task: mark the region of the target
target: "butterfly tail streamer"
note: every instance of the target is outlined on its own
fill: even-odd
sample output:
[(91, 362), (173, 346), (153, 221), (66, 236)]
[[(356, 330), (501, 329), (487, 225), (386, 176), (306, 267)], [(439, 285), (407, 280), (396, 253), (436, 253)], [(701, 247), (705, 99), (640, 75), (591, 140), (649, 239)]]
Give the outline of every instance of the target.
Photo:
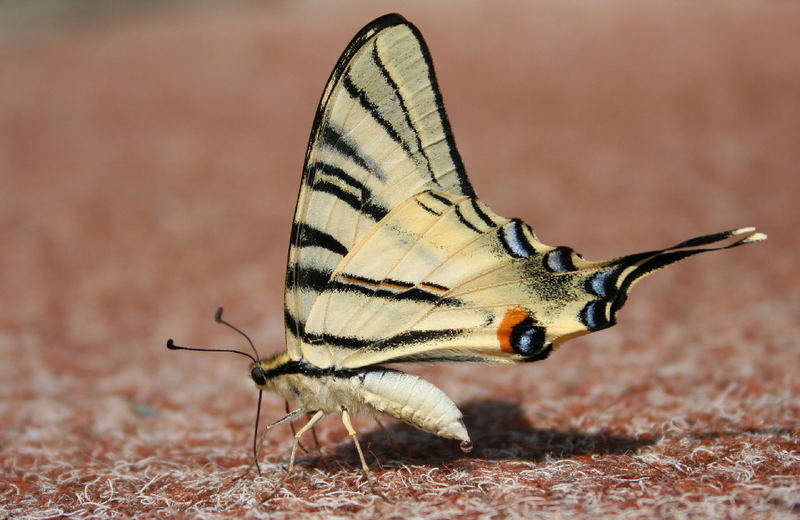
[(596, 273), (586, 279), (586, 291), (600, 298), (588, 302), (581, 312), (581, 319), (590, 331), (608, 328), (616, 323), (616, 313), (623, 306), (632, 287), (641, 279), (671, 264), (698, 254), (732, 248), (747, 244), (766, 240), (767, 235), (756, 231), (754, 227), (743, 227), (731, 230), (695, 237), (664, 249), (634, 254), (595, 264)]
[[(728, 249), (751, 243), (767, 240), (767, 235), (756, 231), (754, 227), (745, 227), (701, 236), (686, 240), (670, 247), (660, 250), (630, 255), (611, 261), (612, 264), (624, 265), (628, 267), (635, 266), (635, 269), (626, 276), (626, 288), (632, 287), (637, 281), (654, 272), (673, 263), (701, 253)], [(718, 244), (735, 237), (740, 237), (733, 241), (712, 247), (705, 247), (714, 244)]]

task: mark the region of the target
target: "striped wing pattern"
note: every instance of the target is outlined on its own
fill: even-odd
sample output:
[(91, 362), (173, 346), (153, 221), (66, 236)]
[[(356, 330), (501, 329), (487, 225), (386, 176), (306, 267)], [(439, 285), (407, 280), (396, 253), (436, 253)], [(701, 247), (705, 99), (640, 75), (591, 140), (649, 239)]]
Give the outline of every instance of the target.
[(698, 253), (741, 245), (767, 238), (748, 227), (691, 239), (669, 248), (626, 256), (603, 262), (587, 261), (569, 247), (553, 247), (540, 243), (527, 223), (498, 215), (476, 198), (464, 171), (450, 131), (427, 48), (417, 29), (396, 14), (373, 21), (354, 38), (340, 59), (323, 94), (309, 144), (289, 252), (285, 313), (289, 355), (319, 367), (357, 368), (380, 363), (407, 361), (472, 361), (519, 362), (543, 359), (564, 340), (613, 325), (631, 287), (641, 278), (669, 264)]
[(417, 29), (398, 15), (387, 15), (369, 24), (350, 43), (333, 71), (322, 97), (310, 138), (295, 215), (288, 260), (285, 308), (289, 354), (296, 360), (301, 354), (299, 346), (310, 309), (341, 260), (393, 208), (414, 195), (428, 189), (435, 189), (458, 195), (469, 195), (473, 193), (454, 143), (427, 48)]

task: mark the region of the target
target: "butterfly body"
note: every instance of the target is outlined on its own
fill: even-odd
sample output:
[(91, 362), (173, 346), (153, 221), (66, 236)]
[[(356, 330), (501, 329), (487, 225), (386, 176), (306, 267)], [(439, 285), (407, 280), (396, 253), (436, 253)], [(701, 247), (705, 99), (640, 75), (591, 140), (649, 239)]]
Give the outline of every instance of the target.
[(598, 262), (588, 261), (569, 247), (544, 245), (522, 220), (500, 216), (479, 199), (469, 181), (454, 140), (426, 44), (416, 27), (395, 13), (372, 21), (354, 37), (337, 63), (324, 90), (310, 136), (290, 240), (285, 293), (286, 351), (264, 359), (254, 359), (249, 372), (258, 389), (274, 391), (298, 407), (264, 431), (307, 414), (312, 418), (296, 433), (289, 468), (293, 463), (300, 436), (328, 413), (339, 413), (358, 450), (365, 473), (370, 474), (350, 421), (350, 413), (386, 414), (432, 434), (461, 441), (462, 450), (472, 447), (458, 407), (440, 389), (416, 376), (383, 367), (387, 364), (417, 361), (519, 363), (544, 359), (568, 339), (612, 326), (634, 283), (668, 265), (696, 254), (764, 240), (767, 236), (747, 227), (697, 237), (669, 247)]
[(250, 366), (251, 376), (260, 389), (274, 392), (304, 410), (321, 411), (327, 414), (346, 410), (351, 413), (375, 416), (383, 413), (434, 435), (460, 440), (464, 446), (472, 446), (462, 419), (462, 414), (448, 396), (435, 386), (421, 378), (401, 371), (382, 367), (370, 367), (355, 369), (320, 368), (303, 361), (293, 361), (282, 353), (259, 361)]

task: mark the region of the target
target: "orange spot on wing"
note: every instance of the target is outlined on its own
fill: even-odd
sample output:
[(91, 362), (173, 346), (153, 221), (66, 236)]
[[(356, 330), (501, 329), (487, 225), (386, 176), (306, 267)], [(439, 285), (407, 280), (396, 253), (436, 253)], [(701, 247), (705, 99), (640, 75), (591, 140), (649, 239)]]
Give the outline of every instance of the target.
[(511, 341), (511, 336), (513, 328), (528, 317), (528, 311), (520, 306), (516, 306), (507, 310), (502, 320), (497, 332), (497, 335), (502, 351), (513, 354), (514, 350)]
[(410, 288), (406, 285), (403, 285), (398, 283), (394, 283), (385, 280), (381, 282), (381, 285), (395, 289), (406, 289)]
[(426, 289), (442, 292), (446, 292), (450, 289), (441, 286), (430, 283), (424, 282), (422, 282), (418, 285)]
[(355, 278), (345, 275), (340, 275), (340, 279), (346, 282), (364, 286), (377, 287), (381, 284), (362, 279)]

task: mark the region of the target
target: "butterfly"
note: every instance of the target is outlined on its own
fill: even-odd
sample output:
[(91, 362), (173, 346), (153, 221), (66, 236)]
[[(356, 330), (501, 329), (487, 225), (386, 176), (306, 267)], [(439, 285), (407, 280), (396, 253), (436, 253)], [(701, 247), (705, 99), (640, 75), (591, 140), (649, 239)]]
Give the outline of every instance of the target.
[[(748, 227), (697, 237), (670, 247), (599, 262), (588, 261), (569, 247), (552, 247), (541, 243), (527, 223), (497, 214), (476, 196), (456, 147), (426, 43), (417, 28), (396, 13), (373, 20), (354, 37), (335, 66), (322, 95), (309, 140), (289, 245), (285, 295), (286, 350), (264, 358), (236, 351), (251, 358), (250, 375), (259, 391), (270, 390), (297, 407), (263, 431), (308, 415), (310, 419), (294, 436), (289, 466), (276, 490), (285, 482), (292, 470), (301, 436), (327, 414), (338, 413), (353, 440), (369, 483), (373, 482), (351, 420), (351, 414), (387, 415), (431, 434), (459, 441), (465, 453), (473, 446), (457, 405), (442, 391), (420, 377), (383, 365), (404, 362), (466, 362), (521, 363), (543, 360), (568, 339), (612, 326), (633, 285), (656, 270), (693, 255), (764, 240), (767, 236)], [(259, 451), (257, 418), (253, 449), (256, 466)], [(177, 346), (169, 339), (171, 349), (212, 350)], [(222, 319), (220, 308), (216, 320), (235, 328)]]

